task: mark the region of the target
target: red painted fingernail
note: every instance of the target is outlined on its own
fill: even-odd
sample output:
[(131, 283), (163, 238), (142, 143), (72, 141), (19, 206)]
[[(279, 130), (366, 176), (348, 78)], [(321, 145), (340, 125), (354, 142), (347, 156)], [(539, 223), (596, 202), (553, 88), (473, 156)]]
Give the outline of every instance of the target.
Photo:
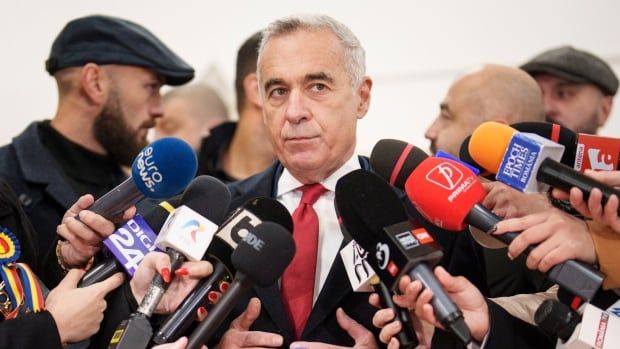
[(206, 314), (207, 312), (206, 308), (201, 306), (197, 310), (200, 316), (202, 316)]
[(175, 275), (180, 276), (185, 276), (189, 274), (188, 268), (182, 267), (175, 271)]
[(161, 275), (164, 281), (164, 282), (169, 283), (170, 281), (170, 271), (169, 267), (162, 267), (160, 271), (160, 275)]
[(219, 286), (219, 287), (222, 292), (226, 292), (229, 287), (230, 283), (226, 282), (227, 281), (222, 281)]

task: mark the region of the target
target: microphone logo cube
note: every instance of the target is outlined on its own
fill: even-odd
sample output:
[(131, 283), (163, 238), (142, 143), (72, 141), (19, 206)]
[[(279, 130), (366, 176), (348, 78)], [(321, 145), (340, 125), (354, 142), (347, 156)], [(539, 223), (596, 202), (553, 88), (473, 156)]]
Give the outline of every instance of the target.
[(201, 260), (213, 237), (218, 227), (212, 222), (185, 205), (179, 207), (172, 212), (164, 224), (159, 234), (155, 243), (161, 249), (168, 248), (172, 248), (180, 252), (186, 256), (188, 260), (195, 261)]
[(129, 275), (132, 277), (140, 263), (146, 254), (156, 249), (154, 242), (157, 237), (149, 225), (140, 214), (136, 214), (133, 218), (128, 221), (102, 242), (114, 256), (123, 266)]
[(583, 172), (587, 169), (609, 171), (615, 170), (618, 164), (618, 160), (620, 157), (620, 139), (584, 134), (580, 133), (578, 139), (577, 152), (574, 165), (574, 169)]
[(436, 166), (430, 171), (427, 173), (426, 178), (429, 182), (433, 183), (447, 190), (453, 190), (459, 183), (462, 179), (463, 175), (462, 171), (455, 166), (447, 162), (442, 162)]
[(496, 175), (496, 179), (522, 192), (542, 192), (547, 190), (548, 186), (539, 183), (536, 179), (536, 175), (541, 162), (546, 158), (551, 158), (557, 161), (560, 160), (564, 151), (564, 146), (551, 141), (536, 134), (526, 133), (515, 133), (511, 139), (505, 153), (500, 166)]
[(342, 260), (353, 291), (358, 292), (372, 292), (373, 290), (371, 283), (371, 279), (376, 275), (374, 271), (367, 260), (368, 254), (355, 240), (351, 240), (340, 252), (341, 258)]

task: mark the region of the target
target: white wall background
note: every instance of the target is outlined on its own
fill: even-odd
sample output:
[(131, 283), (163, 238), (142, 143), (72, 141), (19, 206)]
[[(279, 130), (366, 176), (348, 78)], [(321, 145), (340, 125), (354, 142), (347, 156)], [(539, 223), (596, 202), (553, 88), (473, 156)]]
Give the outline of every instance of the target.
[[(55, 111), (56, 99), (55, 85), (44, 69), (44, 63), (54, 38), (68, 20), (84, 15), (98, 13), (120, 16), (137, 22), (150, 29), (197, 70), (199, 79), (218, 82), (230, 105), (234, 105), (233, 90), (234, 64), (237, 48), (248, 36), (278, 17), (301, 12), (318, 12), (330, 15), (346, 24), (356, 33), (367, 51), (367, 72), (375, 81), (370, 112), (359, 126), (359, 151), (367, 154), (377, 140), (388, 137), (402, 139), (426, 149), (428, 143), (422, 135), (437, 113), (439, 103), (451, 82), (459, 72), (483, 62), (518, 65), (546, 48), (567, 44), (592, 51), (610, 62), (616, 72), (620, 74), (620, 0), (578, 0), (553, 1), (527, 0), (500, 1), (484, 0), (460, 1), (337, 1), (317, 0), (310, 2), (278, 0), (244, 1), (239, 0), (219, 1), (195, 0), (162, 1), (150, 0), (66, 0), (44, 1), (23, 0), (19, 2), (0, 1), (0, 99), (2, 106), (0, 117), (0, 144), (7, 143), (33, 120), (51, 117)], [(616, 107), (601, 135), (620, 137), (620, 100), (616, 99)]]

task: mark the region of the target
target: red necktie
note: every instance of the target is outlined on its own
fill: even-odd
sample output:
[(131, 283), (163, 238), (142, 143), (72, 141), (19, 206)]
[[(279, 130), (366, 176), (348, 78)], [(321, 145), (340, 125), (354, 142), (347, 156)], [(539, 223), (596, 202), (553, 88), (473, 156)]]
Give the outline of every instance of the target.
[(303, 193), (300, 203), (293, 213), (292, 217), (294, 225), (293, 237), (296, 245), (296, 253), (292, 261), (283, 274), (281, 284), (281, 289), (284, 305), (295, 331), (296, 338), (300, 338), (312, 308), (318, 244), (318, 217), (312, 206), (326, 190), (321, 184), (302, 185), (299, 189)]

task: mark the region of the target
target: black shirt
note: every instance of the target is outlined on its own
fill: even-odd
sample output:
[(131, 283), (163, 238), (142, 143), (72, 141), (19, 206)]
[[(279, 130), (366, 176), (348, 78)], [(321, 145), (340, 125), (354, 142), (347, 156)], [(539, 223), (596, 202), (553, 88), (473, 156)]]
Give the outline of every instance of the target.
[(126, 177), (118, 165), (111, 159), (108, 156), (97, 154), (67, 139), (51, 126), (50, 120), (41, 123), (39, 130), (42, 143), (50, 152), (59, 166), (67, 181), (75, 193), (79, 196), (89, 193), (98, 198), (112, 189), (122, 182)]

